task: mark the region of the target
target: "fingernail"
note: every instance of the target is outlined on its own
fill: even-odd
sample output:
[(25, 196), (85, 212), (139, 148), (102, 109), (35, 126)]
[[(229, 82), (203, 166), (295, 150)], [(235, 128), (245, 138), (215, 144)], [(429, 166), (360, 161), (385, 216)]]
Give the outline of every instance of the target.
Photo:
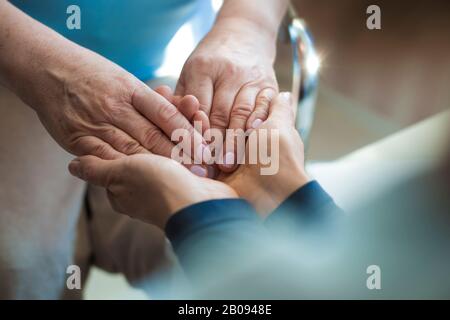
[(232, 152), (228, 152), (225, 154), (224, 161), (224, 166), (227, 167), (233, 167), (234, 165), (234, 159), (235, 161), (234, 153)]
[(255, 129), (259, 127), (263, 122), (261, 119), (258, 119), (254, 120), (252, 124), (252, 128)]
[(78, 177), (80, 177), (81, 176), (80, 171), (80, 161), (78, 159), (74, 159), (69, 163), (69, 167), (68, 168), (70, 173), (75, 176)]
[(207, 170), (200, 166), (195, 165), (191, 167), (190, 170), (192, 173), (200, 177), (207, 177), (208, 173)]
[(291, 96), (292, 96), (291, 92), (281, 92), (280, 95), (281, 98), (287, 102), (289, 102), (290, 104), (291, 100)]

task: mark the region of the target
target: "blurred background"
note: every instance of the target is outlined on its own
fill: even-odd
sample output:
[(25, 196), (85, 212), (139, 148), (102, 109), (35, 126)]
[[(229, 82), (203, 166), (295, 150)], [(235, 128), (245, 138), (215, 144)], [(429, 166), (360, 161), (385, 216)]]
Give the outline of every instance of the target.
[[(355, 0), (292, 0), (297, 12), (307, 23), (314, 37), (317, 50), (322, 59), (318, 99), (316, 106), (316, 114), (307, 157), (312, 161), (330, 160), (338, 158), (422, 120), (449, 108), (450, 104), (450, 1), (444, 0), (385, 0), (377, 1)], [(377, 4), (381, 9), (382, 30), (367, 30), (366, 25), (366, 8), (372, 4)], [(277, 65), (278, 75), (282, 86), (289, 82), (290, 60), (286, 57), (291, 53), (285, 48), (278, 51), (279, 57)]]

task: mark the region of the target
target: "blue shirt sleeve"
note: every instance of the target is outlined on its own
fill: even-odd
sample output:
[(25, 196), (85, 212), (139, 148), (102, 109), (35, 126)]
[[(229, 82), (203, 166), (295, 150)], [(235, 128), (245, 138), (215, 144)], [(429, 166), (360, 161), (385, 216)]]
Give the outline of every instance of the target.
[(234, 199), (212, 200), (192, 205), (181, 210), (170, 218), (166, 226), (166, 234), (169, 239), (183, 269), (191, 280), (203, 276), (206, 267), (209, 273), (215, 273), (210, 270), (222, 270), (227, 264), (231, 269), (236, 267), (236, 263), (245, 261), (256, 255), (258, 250), (263, 250), (263, 241), (269, 241), (274, 231), (280, 231), (284, 238), (290, 235), (299, 235), (303, 236), (307, 233), (314, 234), (314, 238), (327, 239), (336, 231), (334, 222), (342, 216), (342, 212), (335, 204), (332, 199), (320, 186), (317, 182), (313, 181), (294, 192), (264, 223), (250, 204), (242, 199)]
[(335, 235), (339, 229), (338, 224), (342, 221), (345, 216), (343, 211), (337, 206), (333, 200), (323, 189), (317, 181), (311, 181), (297, 190), (286, 199), (265, 221), (265, 227), (279, 232), (286, 236), (295, 238), (305, 233), (315, 234), (316, 238), (328, 238)]
[(259, 239), (261, 239), (266, 231), (262, 224), (262, 221), (249, 203), (241, 199), (225, 199), (221, 200), (212, 200), (195, 204), (181, 210), (170, 218), (166, 226), (166, 234), (183, 269), (189, 279), (196, 281), (204, 276), (203, 269), (220, 270), (230, 263), (230, 268), (236, 267), (235, 262), (249, 256), (249, 250), (256, 247)]

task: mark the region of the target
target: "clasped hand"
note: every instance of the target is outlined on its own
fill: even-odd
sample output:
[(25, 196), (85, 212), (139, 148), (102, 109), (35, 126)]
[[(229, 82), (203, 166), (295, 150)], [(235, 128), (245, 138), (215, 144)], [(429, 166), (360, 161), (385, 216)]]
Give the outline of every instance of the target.
[[(110, 202), (115, 210), (148, 223), (164, 228), (166, 223), (171, 216), (181, 209), (199, 202), (217, 199), (222, 199), (242, 197), (252, 204), (260, 215), (264, 217), (273, 210), (286, 198), (297, 189), (309, 181), (304, 169), (303, 143), (294, 126), (295, 114), (293, 104), (289, 93), (280, 93), (271, 103), (267, 120), (254, 130), (274, 129), (278, 132), (279, 140), (279, 171), (274, 175), (261, 175), (259, 170), (262, 164), (242, 164), (233, 173), (221, 173), (216, 180), (199, 177), (195, 175), (178, 162), (162, 156), (151, 154), (139, 154), (112, 160), (107, 160), (92, 156), (82, 156), (72, 161), (69, 166), (70, 173), (93, 184), (106, 188)], [(166, 91), (166, 96), (173, 101), (177, 97), (169, 97)]]

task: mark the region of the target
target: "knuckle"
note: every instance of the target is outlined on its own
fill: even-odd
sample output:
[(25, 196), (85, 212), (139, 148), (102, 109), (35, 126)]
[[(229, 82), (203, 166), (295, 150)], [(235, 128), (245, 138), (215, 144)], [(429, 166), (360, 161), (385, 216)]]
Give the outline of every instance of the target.
[(272, 99), (268, 92), (266, 91), (258, 96), (256, 100), (256, 106), (259, 107), (264, 108), (268, 108), (270, 104)]
[(164, 103), (166, 104), (161, 104), (158, 110), (158, 119), (159, 121), (167, 123), (172, 121), (178, 114), (178, 112), (175, 106), (174, 106), (169, 103)]
[(251, 76), (252, 79), (260, 79), (264, 78), (264, 73), (259, 66), (252, 66), (249, 70), (249, 72)]
[(108, 148), (106, 145), (102, 144), (97, 144), (99, 145), (94, 146), (92, 152), (93, 155), (97, 155), (99, 157), (103, 159), (107, 158), (108, 152)]
[(190, 65), (195, 68), (204, 69), (209, 68), (209, 66), (211, 66), (212, 59), (210, 56), (204, 55), (196, 55), (190, 59)]
[(139, 152), (140, 151), (140, 147), (139, 143), (135, 141), (130, 139), (130, 140), (123, 141), (120, 148), (122, 151), (124, 153), (128, 155), (135, 154)]
[(234, 63), (230, 60), (226, 59), (224, 64), (226, 67), (226, 71), (228, 76), (234, 78), (242, 79), (245, 77), (246, 71), (245, 73), (245, 68), (241, 67), (241, 66)]
[(218, 111), (220, 112), (215, 112), (211, 113), (210, 118), (211, 126), (215, 127), (224, 128), (228, 127), (229, 121), (229, 116), (226, 112), (222, 111)]
[(160, 143), (161, 139), (162, 136), (160, 131), (156, 128), (152, 127), (153, 128), (146, 129), (144, 132), (143, 137), (143, 141), (144, 145), (148, 150), (152, 150)]
[(100, 128), (100, 130), (105, 138), (104, 140), (111, 143), (112, 145), (116, 146), (118, 150), (126, 154), (133, 154), (138, 152), (140, 147), (139, 143), (136, 141), (122, 136), (116, 128), (111, 126), (104, 126)]
[(104, 137), (109, 140), (113, 140), (117, 138), (117, 130), (113, 127), (109, 125), (106, 124), (94, 129), (95, 130)]
[(231, 114), (231, 118), (246, 119), (248, 118), (253, 110), (254, 106), (253, 106), (249, 104), (238, 104), (232, 109)]

